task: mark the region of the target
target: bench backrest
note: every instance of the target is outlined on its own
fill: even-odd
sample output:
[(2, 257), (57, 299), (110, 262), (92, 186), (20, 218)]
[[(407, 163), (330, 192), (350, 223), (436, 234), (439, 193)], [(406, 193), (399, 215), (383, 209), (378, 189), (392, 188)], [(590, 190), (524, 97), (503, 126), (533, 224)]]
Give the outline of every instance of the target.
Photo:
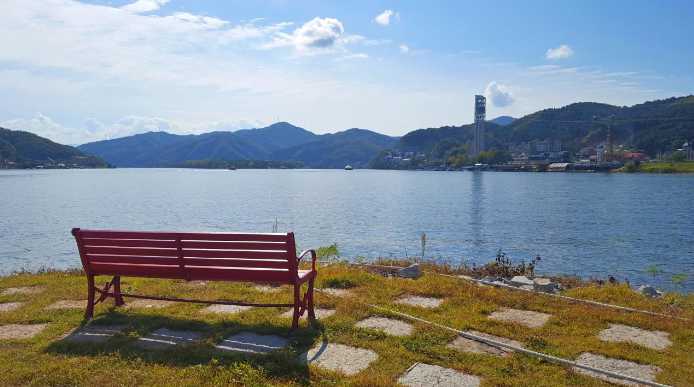
[(245, 281), (292, 282), (297, 278), (297, 263), (295, 242), (293, 233), (252, 234), (246, 233), (198, 233), (176, 232), (149, 232), (76, 229), (71, 230), (76, 239), (85, 273), (95, 275), (114, 275), (194, 280), (222, 280)]

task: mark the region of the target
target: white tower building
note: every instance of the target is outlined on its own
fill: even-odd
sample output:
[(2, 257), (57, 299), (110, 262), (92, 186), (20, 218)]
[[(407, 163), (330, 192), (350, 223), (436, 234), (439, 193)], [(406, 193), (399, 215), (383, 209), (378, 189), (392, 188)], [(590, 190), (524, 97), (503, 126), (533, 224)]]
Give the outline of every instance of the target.
[(470, 153), (471, 158), (477, 157), (480, 153), (485, 151), (485, 145), (484, 141), (486, 112), (486, 97), (479, 95), (475, 95), (474, 131), (473, 141)]

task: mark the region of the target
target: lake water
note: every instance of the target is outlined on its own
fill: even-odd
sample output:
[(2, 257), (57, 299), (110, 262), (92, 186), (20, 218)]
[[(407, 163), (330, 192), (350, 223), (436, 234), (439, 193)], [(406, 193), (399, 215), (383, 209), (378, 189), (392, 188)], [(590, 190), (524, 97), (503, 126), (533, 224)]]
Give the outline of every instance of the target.
[[(608, 274), (637, 283), (653, 283), (664, 288), (694, 291), (694, 176), (676, 175), (389, 171), (353, 170), (242, 170), (118, 169), (104, 170), (0, 171), (0, 274), (22, 269), (79, 267), (80, 263), (70, 231), (71, 227), (148, 230), (242, 231), (271, 232), (276, 218), (281, 231), (295, 231), (299, 249), (337, 243), (342, 256), (393, 257), (420, 255), (420, 233), (427, 233), (426, 257), (444, 260), (482, 263), (492, 260), (499, 248), (518, 261), (541, 255), (540, 272), (572, 274), (605, 278)], [(681, 288), (670, 283), (671, 275), (684, 272), (689, 278)], [(644, 269), (655, 264), (664, 272), (653, 279)]]

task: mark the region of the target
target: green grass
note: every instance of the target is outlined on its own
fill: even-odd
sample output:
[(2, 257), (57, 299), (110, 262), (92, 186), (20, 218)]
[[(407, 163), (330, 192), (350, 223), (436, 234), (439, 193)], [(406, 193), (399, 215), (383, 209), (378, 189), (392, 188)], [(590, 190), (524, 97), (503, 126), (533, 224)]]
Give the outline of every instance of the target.
[[(388, 278), (341, 264), (319, 268), (318, 286), (335, 285), (351, 286), (354, 297), (343, 299), (316, 293), (318, 307), (336, 309), (336, 314), (311, 328), (304, 320), (301, 330), (289, 335), (290, 320), (279, 316), (284, 308), (257, 308), (232, 316), (200, 314), (201, 304), (181, 304), (157, 310), (131, 310), (112, 307), (112, 300), (97, 307), (94, 324), (126, 324), (126, 334), (115, 337), (105, 344), (77, 344), (60, 341), (63, 335), (82, 324), (82, 310), (48, 311), (43, 308), (57, 300), (85, 298), (85, 277), (79, 273), (21, 274), (0, 278), (0, 288), (37, 285), (47, 287), (41, 295), (0, 296), (0, 302), (23, 301), (28, 303), (16, 311), (0, 313), (0, 324), (21, 323), (49, 323), (48, 328), (34, 339), (17, 341), (0, 340), (0, 385), (104, 385), (167, 385), (190, 386), (239, 385), (390, 385), (416, 361), (461, 370), (481, 377), (484, 385), (596, 385), (608, 385), (600, 380), (577, 374), (565, 368), (519, 354), (505, 358), (454, 351), (446, 347), (456, 334), (420, 323), (413, 323), (417, 331), (412, 336), (398, 338), (355, 328), (355, 322), (375, 313), (364, 304), (373, 303), (462, 330), (472, 329), (519, 340), (531, 349), (570, 359), (586, 351), (662, 367), (657, 380), (670, 385), (687, 385), (694, 377), (694, 332), (690, 323), (565, 302), (542, 296), (474, 285), (457, 279), (428, 274), (417, 280)], [(244, 284), (211, 282), (204, 286), (177, 281), (123, 278), (124, 291), (164, 296), (255, 301), (290, 302), (290, 288), (281, 293), (262, 293)], [(296, 363), (294, 358), (323, 340), (371, 349), (379, 354), (379, 359), (365, 371), (351, 378)], [(623, 286), (573, 288), (568, 295), (694, 318), (694, 296), (669, 295), (659, 300), (648, 299)], [(224, 354), (214, 350), (213, 345), (228, 335), (245, 330), (282, 335), (290, 339), (290, 349), (267, 356)], [(669, 332), (674, 345), (663, 351), (656, 351), (630, 344), (601, 342), (596, 335), (611, 322)], [(205, 341), (197, 346), (167, 351), (147, 351), (132, 345), (136, 339), (160, 327), (204, 331)], [(541, 329), (528, 329), (487, 319), (486, 315), (503, 306), (552, 313), (552, 319)], [(395, 304), (391, 301), (404, 294), (443, 297), (446, 302), (438, 309), (426, 310)]]
[(639, 168), (637, 172), (652, 173), (694, 173), (694, 162), (650, 162), (648, 163), (642, 163)]

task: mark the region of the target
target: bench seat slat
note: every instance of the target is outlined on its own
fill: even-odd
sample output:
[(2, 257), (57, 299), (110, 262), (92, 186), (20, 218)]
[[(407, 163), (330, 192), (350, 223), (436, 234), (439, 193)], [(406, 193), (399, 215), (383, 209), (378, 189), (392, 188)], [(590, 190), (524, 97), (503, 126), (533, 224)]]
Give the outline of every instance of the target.
[(170, 249), (138, 248), (116, 247), (101, 247), (85, 246), (84, 250), (85, 254), (90, 255), (98, 254), (111, 255), (141, 256), (175, 257), (177, 257), (178, 253), (177, 249)]
[(80, 234), (82, 238), (130, 239), (170, 240), (183, 239), (181, 240), (204, 241), (238, 241), (261, 242), (285, 242), (289, 239), (288, 234), (282, 233), (251, 234), (245, 233), (219, 233), (161, 232), (131, 231), (90, 230), (80, 230)]
[(178, 266), (180, 263), (178, 257), (155, 257), (149, 256), (145, 257), (139, 256), (109, 255), (86, 255), (90, 263), (105, 263), (122, 264), (167, 265), (174, 265)]
[(134, 247), (157, 248), (177, 248), (177, 241), (159, 240), (131, 239), (120, 239), (98, 238), (83, 238), (83, 246), (115, 247)]
[(289, 262), (285, 260), (255, 259), (235, 259), (213, 258), (184, 258), (184, 262), (186, 269), (190, 266), (230, 267), (261, 268), (280, 269), (289, 270)]
[(182, 253), (184, 257), (213, 258), (227, 258), (250, 259), (278, 259), (287, 260), (288, 256), (288, 252), (276, 251), (243, 250), (213, 250), (191, 249), (184, 249)]
[(224, 242), (194, 241), (183, 240), (181, 246), (185, 249), (213, 249), (236, 250), (266, 250), (287, 251), (288, 247), (286, 242)]
[(124, 276), (147, 277), (155, 278), (178, 279), (185, 279), (185, 276), (182, 270), (177, 266), (151, 265), (111, 264), (113, 263), (91, 263), (90, 268), (93, 275), (115, 275)]
[(292, 276), (288, 270), (270, 270), (234, 269), (219, 267), (193, 267), (189, 266), (186, 268), (189, 280), (207, 280), (230, 281), (237, 281), (258, 282), (256, 281), (289, 283), (293, 282)]

